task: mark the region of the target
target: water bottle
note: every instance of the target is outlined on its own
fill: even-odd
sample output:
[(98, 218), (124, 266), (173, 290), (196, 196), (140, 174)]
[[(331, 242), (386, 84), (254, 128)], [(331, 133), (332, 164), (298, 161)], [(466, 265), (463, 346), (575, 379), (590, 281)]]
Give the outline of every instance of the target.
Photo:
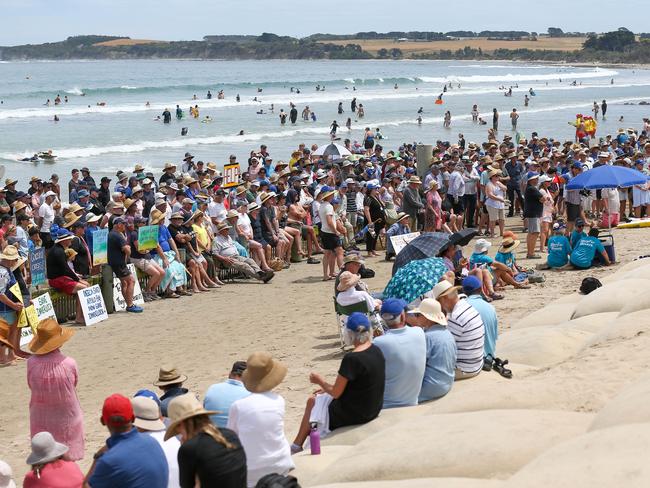
[(315, 421), (309, 425), (311, 425), (311, 430), (309, 435), (310, 443), (311, 455), (318, 455), (321, 453), (320, 444), (320, 435), (318, 429), (318, 425)]

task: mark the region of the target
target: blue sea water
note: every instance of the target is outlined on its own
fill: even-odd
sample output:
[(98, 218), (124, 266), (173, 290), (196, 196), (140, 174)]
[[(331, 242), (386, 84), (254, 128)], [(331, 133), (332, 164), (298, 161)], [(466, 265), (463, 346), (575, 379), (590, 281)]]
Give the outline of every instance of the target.
[[(642, 100), (650, 101), (650, 70), (493, 62), (429, 61), (301, 61), (291, 60), (245, 61), (138, 60), (130, 61), (1, 62), (0, 69), (0, 161), (7, 173), (22, 179), (35, 175), (46, 178), (56, 171), (65, 180), (73, 167), (89, 166), (95, 175), (110, 175), (139, 163), (156, 172), (168, 161), (178, 162), (187, 150), (199, 159), (223, 164), (232, 152), (245, 162), (250, 151), (265, 143), (276, 159), (287, 159), (298, 143), (321, 144), (329, 140), (329, 125), (337, 119), (340, 137), (361, 141), (364, 127), (382, 128), (384, 148), (395, 148), (402, 142), (434, 143), (437, 139), (455, 141), (461, 132), (468, 141), (485, 141), (494, 106), (501, 112), (500, 135), (510, 131), (509, 112), (516, 107), (520, 113), (518, 130), (528, 135), (532, 131), (564, 140), (573, 138), (573, 128), (567, 124), (579, 112), (589, 114), (594, 101), (608, 100), (609, 108), (606, 121), (600, 121), (598, 135), (614, 134), (619, 127), (639, 127), (643, 117), (650, 117), (650, 107), (635, 104)], [(297, 105), (299, 115), (307, 104), (316, 114), (318, 120), (280, 126), (278, 114), (281, 108), (288, 112), (290, 101)], [(154, 119), (167, 107), (173, 113), (178, 103), (187, 117), (167, 125)], [(16, 160), (50, 148), (59, 157), (53, 162), (20, 162)], [(364, 106), (366, 118), (357, 121), (349, 108), (353, 96)], [(479, 126), (471, 122), (470, 110), (476, 103), (488, 126)], [(433, 104), (446, 82), (454, 87), (445, 93), (443, 106)], [(444, 111), (452, 111), (451, 129), (442, 128)], [(200, 119), (189, 118), (189, 107), (198, 103)], [(537, 93), (524, 108), (524, 95), (531, 88)], [(505, 97), (501, 87), (513, 87), (513, 97)], [(422, 126), (416, 122), (419, 107), (424, 109)], [(345, 130), (345, 121), (352, 116), (352, 132)], [(69, 101), (53, 106), (57, 94)], [(343, 102), (344, 114), (337, 114), (338, 103)], [(219, 89), (224, 91), (225, 100), (216, 99)], [(200, 122), (207, 114), (214, 120), (210, 123)], [(214, 94), (211, 100), (205, 99), (208, 89)], [(291, 93), (291, 87), (300, 88), (301, 94)], [(188, 135), (181, 136), (181, 127), (187, 127)], [(316, 91), (315, 85), (325, 86), (325, 91)], [(52, 122), (55, 113), (61, 121)], [(52, 106), (44, 105), (49, 98)]]

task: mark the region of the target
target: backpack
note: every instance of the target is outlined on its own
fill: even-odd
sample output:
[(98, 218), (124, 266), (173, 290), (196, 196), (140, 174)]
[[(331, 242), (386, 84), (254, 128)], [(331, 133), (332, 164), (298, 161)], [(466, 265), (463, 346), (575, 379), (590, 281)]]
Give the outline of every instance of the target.
[(588, 277), (583, 279), (579, 290), (582, 294), (587, 295), (592, 292), (598, 288), (602, 287), (602, 283), (596, 278), (592, 277)]
[(287, 477), (279, 474), (273, 473), (264, 476), (259, 480), (255, 486), (255, 488), (301, 488), (296, 478), (292, 476), (287, 475)]

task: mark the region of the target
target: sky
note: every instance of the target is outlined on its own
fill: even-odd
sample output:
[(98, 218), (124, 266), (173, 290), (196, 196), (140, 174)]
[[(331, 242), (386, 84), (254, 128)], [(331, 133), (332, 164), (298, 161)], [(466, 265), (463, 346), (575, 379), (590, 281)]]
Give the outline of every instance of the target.
[(72, 35), (93, 34), (127, 36), (133, 38), (163, 40), (199, 40), (206, 34), (258, 34), (265, 32), (302, 37), (315, 33), (347, 34), (362, 31), (387, 31), (518, 30), (545, 32), (548, 27), (559, 27), (566, 31), (603, 32), (625, 27), (635, 32), (649, 32), (650, 0), (527, 0), (491, 2), (483, 0), (201, 0), (0, 0), (0, 17), (2, 21), (0, 32), (0, 46), (58, 41)]

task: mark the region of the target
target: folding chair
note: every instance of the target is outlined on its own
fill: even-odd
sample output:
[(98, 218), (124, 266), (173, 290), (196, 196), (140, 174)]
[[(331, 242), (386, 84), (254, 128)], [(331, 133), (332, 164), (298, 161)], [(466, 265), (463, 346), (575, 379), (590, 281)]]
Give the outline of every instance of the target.
[(354, 304), (345, 306), (341, 305), (336, 301), (336, 297), (334, 297), (334, 305), (337, 318), (337, 323), (341, 344), (341, 348), (345, 350), (350, 345), (345, 344), (344, 336), (343, 332), (348, 316), (355, 312), (359, 312), (367, 315), (371, 314), (366, 301), (359, 302)]

